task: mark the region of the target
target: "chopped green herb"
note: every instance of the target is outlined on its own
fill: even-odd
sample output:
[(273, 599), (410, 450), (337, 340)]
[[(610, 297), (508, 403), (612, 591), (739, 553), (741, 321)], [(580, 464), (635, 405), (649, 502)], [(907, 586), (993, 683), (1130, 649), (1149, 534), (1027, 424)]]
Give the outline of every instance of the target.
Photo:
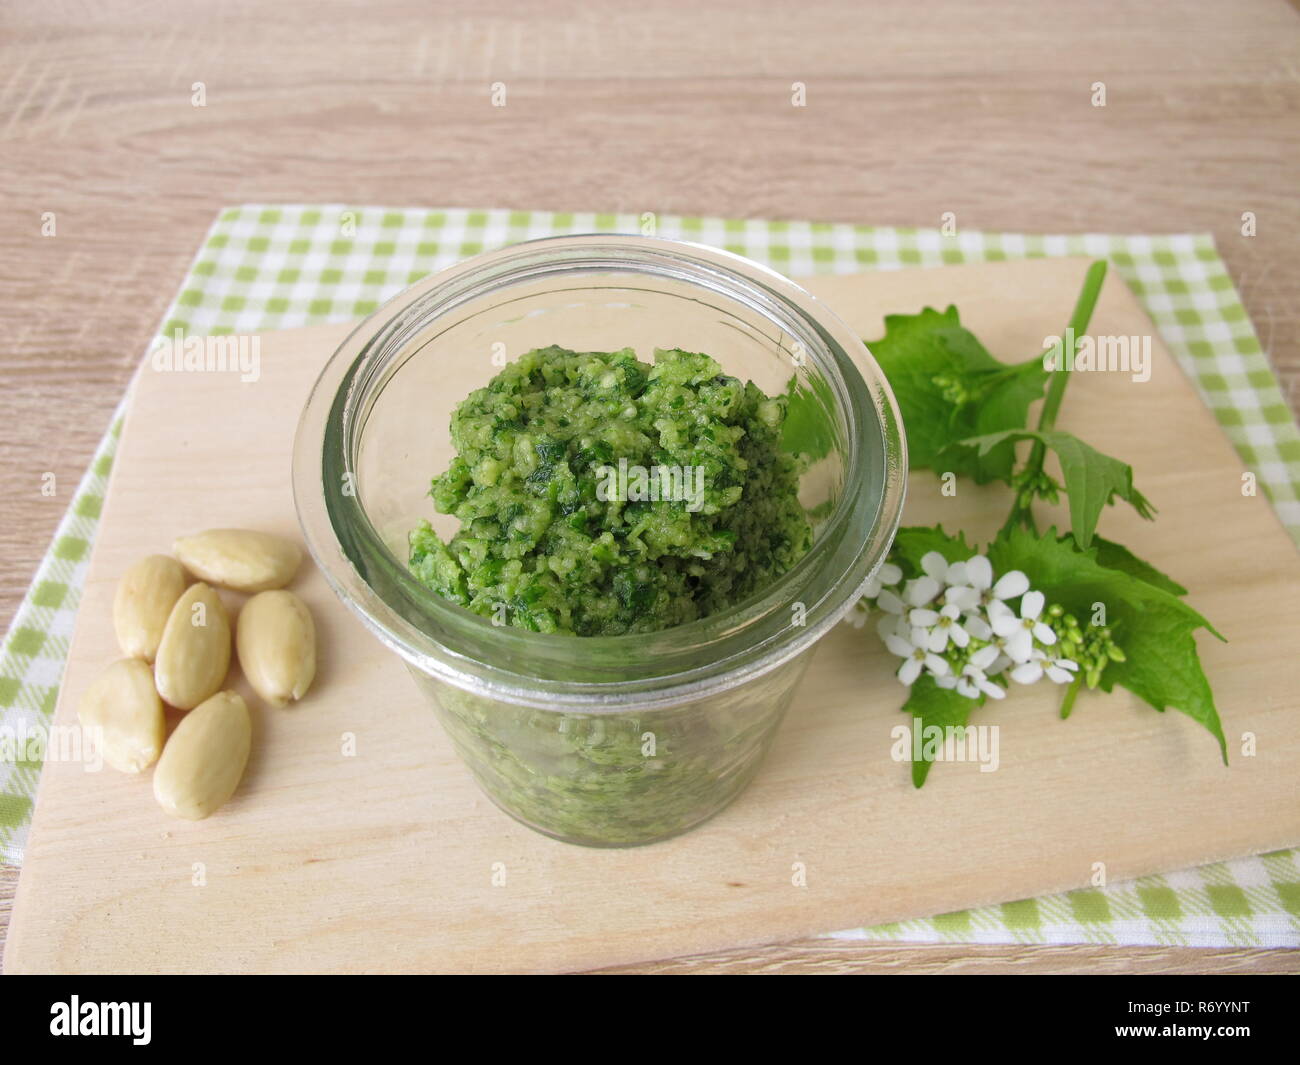
[(797, 497), (801, 460), (781, 444), (788, 397), (768, 397), (756, 386), (729, 376), (707, 355), (676, 350), (656, 350), (654, 365), (640, 363), (632, 350), (580, 353), (553, 346), (527, 353), (462, 402), (452, 417), (451, 434), (457, 455), (430, 488), (435, 508), (460, 519), (460, 529), (445, 544), (426, 521), (410, 534), (410, 564), (417, 577), (435, 592), (482, 615), (529, 630), (590, 636), (654, 631), (714, 614), (755, 594), (792, 567), (812, 544), (811, 524)]

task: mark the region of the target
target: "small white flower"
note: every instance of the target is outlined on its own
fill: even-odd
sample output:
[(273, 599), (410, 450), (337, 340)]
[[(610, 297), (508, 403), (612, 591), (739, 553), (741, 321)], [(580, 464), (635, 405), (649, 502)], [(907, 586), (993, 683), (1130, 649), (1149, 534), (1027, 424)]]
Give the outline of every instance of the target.
[(967, 581), (978, 594), (980, 602), (987, 605), (994, 601), (1005, 601), (1023, 595), (1029, 588), (1028, 577), (1022, 572), (1017, 570), (1009, 571), (994, 583), (992, 566), (987, 557), (979, 554), (966, 561), (965, 570)]
[(1046, 600), (1041, 591), (1024, 592), (1021, 602), (1019, 617), (1000, 600), (994, 599), (988, 604), (987, 611), (994, 633), (1005, 640), (1005, 653), (1019, 664), (1030, 661), (1035, 639), (1046, 646), (1056, 643), (1056, 635), (1053, 630), (1039, 619)]
[(1000, 700), (1006, 697), (1006, 689), (999, 685), (985, 679), (982, 679), (977, 682), (977, 687), (986, 695), (992, 698)]
[(1006, 670), (1012, 663), (1012, 659), (1003, 652), (1002, 648), (998, 646), (998, 655), (992, 665), (986, 668), (986, 675), (990, 676), (994, 676), (999, 674)]
[[(985, 671), (987, 675), (992, 676), (1001, 672), (1013, 661), (1007, 653), (1007, 640), (990, 632), (989, 645), (993, 653), (991, 665), (981, 666)], [(969, 618), (966, 623), (969, 625)]]
[(966, 572), (970, 584), (978, 590), (988, 589), (992, 583), (992, 566), (986, 556), (978, 554), (966, 561)]
[(885, 646), (890, 653), (902, 658), (911, 658), (913, 654), (918, 648), (906, 638), (893, 632), (884, 637)]
[(955, 687), (958, 693), (970, 698), (977, 698), (982, 693), (994, 699), (1001, 699), (1005, 697), (1006, 692), (1001, 686), (988, 681), (984, 672), (973, 664), (968, 664), (962, 669), (962, 674)]
[(911, 625), (928, 628), (937, 623), (940, 615), (934, 610), (927, 608), (917, 608), (910, 611), (908, 615), (908, 620)]
[(964, 648), (969, 645), (971, 637), (961, 623), (961, 612), (956, 605), (948, 604), (939, 611), (936, 622), (931, 629), (929, 647), (932, 652), (941, 653), (946, 650), (949, 640), (958, 648)]
[(1068, 659), (1046, 653), (1035, 648), (1029, 661), (1018, 665), (1010, 673), (1011, 678), (1021, 684), (1033, 684), (1045, 675), (1056, 684), (1071, 683), (1075, 678), (1074, 671), (1078, 671), (1078, 664)]
[(902, 599), (911, 607), (923, 607), (930, 603), (939, 593), (941, 587), (938, 581), (927, 575), (907, 582), (904, 586)]
[(889, 636), (894, 635), (906, 638), (910, 634), (910, 629), (905, 620), (898, 614), (886, 613), (877, 621), (877, 632), (883, 643)]
[(900, 636), (892, 634), (885, 639), (887, 649), (892, 653), (905, 659), (897, 674), (899, 680), (906, 686), (911, 686), (919, 676), (923, 668), (937, 677), (949, 674), (949, 664), (943, 659), (927, 650), (925, 646), (919, 645)]
[(1045, 595), (1039, 591), (1031, 591), (1024, 594), (1021, 603), (1020, 613), (1023, 626), (1041, 643), (1049, 646), (1056, 643), (1057, 637), (1053, 629), (1044, 622), (1039, 620), (1045, 605)]
[(948, 671), (948, 663), (943, 659), (933, 654), (917, 649), (899, 670), (898, 677), (904, 685), (909, 686), (918, 678), (923, 665), (933, 676), (938, 677), (946, 675)]
[(921, 566), (925, 574), (942, 586), (957, 587), (965, 586), (969, 583), (967, 575), (966, 562), (948, 563), (941, 553), (933, 551), (924, 555), (921, 560)]
[(922, 556), (920, 563), (923, 572), (939, 583), (945, 583), (949, 565), (943, 555), (936, 551), (931, 551)]
[(942, 654), (950, 639), (958, 648), (964, 648), (969, 644), (970, 636), (960, 623), (961, 615), (960, 610), (952, 604), (944, 606), (939, 612), (929, 608), (916, 608), (909, 613), (909, 622), (914, 628), (914, 642), (921, 643), (915, 637), (915, 630), (928, 630), (928, 645), (930, 650)]
[[(1037, 682), (1043, 675), (1043, 670), (1041, 662), (1037, 657), (1026, 662), (1018, 664), (1012, 669), (1009, 675), (1012, 680), (1020, 684), (1027, 685)], [(1041, 652), (1035, 652), (1036, 655), (1041, 655)]]
[(1075, 673), (1079, 668), (1078, 663), (1063, 657), (1055, 657), (1049, 654), (1044, 657), (1044, 670), (1048, 678), (1058, 684), (1071, 683), (1075, 678)]
[(972, 587), (955, 585), (947, 588), (944, 594), (944, 600), (946, 604), (954, 605), (964, 612), (974, 613), (978, 612), (980, 605), (979, 592)]
[(902, 570), (894, 563), (884, 562), (879, 568), (876, 573), (868, 582), (862, 594), (868, 598), (873, 599), (880, 595), (884, 588), (897, 585), (902, 579)]
[(1015, 613), (1001, 601), (995, 600), (988, 603), (987, 612), (990, 624), (995, 637), (995, 642), (1002, 652), (1017, 663), (1029, 661), (1032, 650), (1032, 634), (1024, 629)]
[(876, 605), (881, 609), (892, 615), (903, 615), (907, 605), (892, 590), (884, 589), (876, 599)]

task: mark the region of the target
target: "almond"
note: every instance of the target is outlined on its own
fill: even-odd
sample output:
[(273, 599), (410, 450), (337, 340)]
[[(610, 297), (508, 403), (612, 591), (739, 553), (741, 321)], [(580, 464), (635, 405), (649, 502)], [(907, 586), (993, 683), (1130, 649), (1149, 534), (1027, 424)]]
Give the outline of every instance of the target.
[(228, 613), (219, 596), (209, 585), (199, 582), (187, 589), (176, 602), (165, 625), (155, 664), (154, 677), (158, 693), (167, 703), (181, 710), (191, 710), (220, 689), (228, 671), (231, 653), (231, 629)]
[(291, 541), (272, 534), (242, 529), (214, 529), (176, 540), (173, 546), (174, 553), (189, 571), (202, 580), (243, 592), (252, 593), (283, 587), (291, 581), (301, 562), (302, 555), (299, 547)]
[(261, 592), (249, 599), (239, 614), (236, 629), (236, 648), (241, 668), (253, 689), (271, 705), (278, 707), (304, 696), (314, 678), (316, 667), (316, 642), (314, 621), (305, 603), (294, 593), (283, 589)]
[(97, 731), (104, 758), (112, 767), (126, 773), (139, 773), (157, 760), (163, 747), (165, 728), (163, 705), (155, 689), (152, 671), (142, 659), (132, 657), (116, 661), (100, 674), (81, 697), (78, 706), (78, 715), (84, 729)]
[(164, 555), (150, 555), (131, 566), (118, 582), (113, 605), (113, 621), (118, 642), (124, 655), (152, 662), (155, 658), (165, 625), (172, 608), (185, 589), (187, 581), (184, 569), (175, 559)]
[(227, 801), (236, 790), (246, 767), (251, 747), (251, 720), (245, 700), (235, 692), (223, 691), (206, 700), (183, 718), (167, 741), (154, 773), (153, 783), (155, 798), (170, 816), (191, 820), (199, 820), (207, 817)]

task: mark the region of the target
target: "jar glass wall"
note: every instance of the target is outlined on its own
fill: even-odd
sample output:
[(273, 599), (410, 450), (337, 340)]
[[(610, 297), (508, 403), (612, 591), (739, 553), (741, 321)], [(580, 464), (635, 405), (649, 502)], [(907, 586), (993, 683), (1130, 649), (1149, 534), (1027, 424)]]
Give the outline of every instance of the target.
[[(720, 810), (746, 785), (768, 748), (816, 641), (849, 608), (888, 550), (901, 511), (906, 469), (904, 437), (888, 386), (858, 338), (810, 294), (761, 266), (713, 249), (650, 238), (594, 234), (530, 242), (477, 257), (416, 284), (362, 323), (328, 362), (304, 410), (295, 444), (293, 488), (307, 543), (337, 594), (385, 645), (405, 660), (479, 783), (500, 807), (537, 830), (576, 843), (617, 846), (648, 842), (684, 831)], [(823, 453), (808, 463), (800, 481), (800, 499), (814, 523), (814, 545), (797, 565), (754, 597), (718, 614), (658, 632), (608, 637), (557, 636), (497, 625), (425, 589), (407, 570), (407, 536), (423, 518), (446, 540), (456, 531), (455, 518), (433, 513), (428, 482), (451, 462), (450, 420), (456, 405), (519, 354), (553, 344), (579, 351), (635, 348), (644, 361), (659, 347), (708, 353), (733, 377), (753, 381), (771, 395), (793, 390)]]

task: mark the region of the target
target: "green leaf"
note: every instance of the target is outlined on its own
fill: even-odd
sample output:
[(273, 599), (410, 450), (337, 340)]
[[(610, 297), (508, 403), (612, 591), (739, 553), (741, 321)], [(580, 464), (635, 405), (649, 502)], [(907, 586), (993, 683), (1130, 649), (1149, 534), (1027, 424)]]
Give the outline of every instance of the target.
[(1121, 571), (1176, 596), (1185, 596), (1188, 590), (1150, 564), (1134, 555), (1124, 546), (1097, 536), (1093, 542), (1097, 550), (1096, 558), (1099, 564), (1107, 568)]
[[(924, 739), (924, 729), (928, 726), (951, 727), (965, 727), (972, 710), (983, 705), (986, 697), (982, 695), (977, 699), (968, 698), (951, 689), (940, 689), (930, 675), (924, 673), (911, 686), (908, 698), (901, 709), (913, 715), (913, 736), (919, 732)], [(919, 789), (924, 785), (932, 764), (932, 759), (912, 760), (912, 778), (914, 786)]]
[(921, 557), (936, 550), (950, 563), (967, 560), (976, 553), (976, 549), (967, 544), (961, 531), (954, 536), (947, 535), (940, 526), (913, 526), (900, 528), (896, 534), (890, 556), (892, 560), (903, 568), (906, 576), (913, 577), (922, 573)]
[(950, 305), (943, 313), (928, 307), (914, 315), (893, 315), (885, 318), (886, 335), (867, 345), (890, 383), (906, 426), (910, 466), (972, 477), (976, 482), (1009, 481), (1014, 464), (1014, 446), (1009, 443), (982, 453), (951, 445), (970, 436), (1024, 426), (1030, 404), (1041, 397), (1048, 376), (1038, 357), (1016, 365), (1004, 364), (990, 354), (970, 331), (961, 326), (956, 308)]
[(989, 548), (989, 557), (997, 574), (1018, 568), (1027, 575), (1032, 585), (1085, 623), (1092, 616), (1095, 604), (1104, 604), (1107, 622), (1115, 631), (1115, 639), (1127, 656), (1124, 662), (1110, 662), (1102, 675), (1102, 689), (1109, 691), (1118, 683), (1160, 711), (1173, 707), (1202, 724), (1218, 741), (1223, 759), (1227, 765), (1227, 746), (1213, 696), (1199, 659), (1194, 633), (1201, 627), (1222, 639), (1204, 617), (1168, 590), (1123, 570), (1104, 567), (1098, 560), (1098, 549), (1080, 550), (1068, 536), (1058, 536), (1054, 528), (1040, 535), (1015, 527), (1003, 533)]
[(1060, 463), (1069, 504), (1073, 537), (1081, 549), (1090, 547), (1102, 511), (1117, 496), (1129, 502), (1144, 519), (1154, 518), (1154, 510), (1149, 502), (1134, 486), (1131, 466), (1096, 450), (1073, 434), (1059, 431), (1036, 431), (1024, 429), (1014, 429), (975, 437), (961, 442), (963, 446), (975, 447), (981, 454), (1012, 441), (1025, 439), (1039, 441), (1056, 454)]
[(834, 399), (827, 381), (814, 375), (803, 385), (796, 376), (791, 378), (786, 391), (787, 409), (782, 427), (781, 448), (788, 453), (805, 455), (814, 460), (825, 457), (835, 445), (835, 432), (833, 416)]
[[(1031, 404), (1042, 398), (1046, 374), (1032, 372), (1036, 368), (1041, 371), (1040, 360), (1034, 359), (1023, 365), (1027, 371), (1013, 374), (991, 389), (977, 407), (975, 421), (975, 433), (986, 434), (1023, 426), (1028, 419), (1028, 410)], [(1010, 483), (1015, 463), (1014, 443), (1009, 441), (973, 458), (976, 463), (975, 479), (980, 482), (995, 480)], [(940, 465), (961, 473), (960, 468), (971, 461), (970, 449), (953, 442), (941, 454)]]

